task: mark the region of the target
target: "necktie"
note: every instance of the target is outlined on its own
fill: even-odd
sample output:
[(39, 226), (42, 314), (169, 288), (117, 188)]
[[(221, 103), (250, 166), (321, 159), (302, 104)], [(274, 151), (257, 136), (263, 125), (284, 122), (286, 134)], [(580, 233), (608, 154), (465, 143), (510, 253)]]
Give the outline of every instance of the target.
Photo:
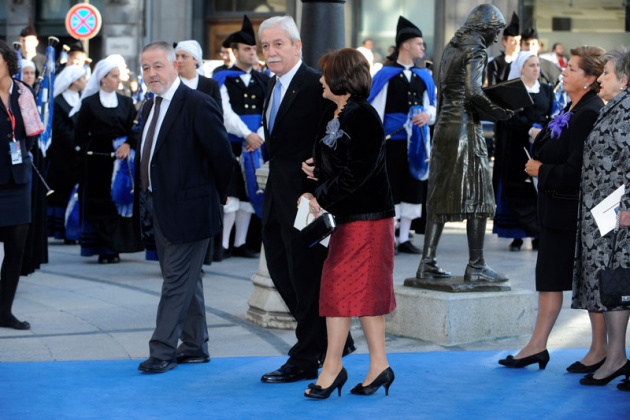
[(149, 186), (149, 164), (152, 146), (154, 140), (156, 127), (159, 116), (162, 97), (156, 95), (152, 118), (149, 125), (141, 158), (141, 182), (143, 191), (147, 191)]
[(281, 80), (277, 79), (274, 89), (273, 96), (269, 118), (268, 130), (271, 134), (274, 124), (277, 113), (280, 106), (282, 90), (282, 86), (280, 81)]

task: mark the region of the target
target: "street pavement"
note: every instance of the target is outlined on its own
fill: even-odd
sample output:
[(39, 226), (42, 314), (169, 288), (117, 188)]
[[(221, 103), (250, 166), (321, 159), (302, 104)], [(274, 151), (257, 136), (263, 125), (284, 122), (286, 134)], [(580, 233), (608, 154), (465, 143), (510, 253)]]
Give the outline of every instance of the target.
[[(0, 327), (0, 362), (30, 362), (49, 361), (143, 359), (148, 357), (148, 343), (155, 325), (155, 317), (162, 282), (158, 262), (144, 261), (144, 253), (122, 254), (120, 264), (97, 264), (96, 257), (86, 258), (79, 256), (79, 247), (51, 239), (49, 243), (49, 263), (30, 276), (21, 278), (13, 309), (15, 316), (31, 323), (32, 329), (24, 332)], [(248, 301), (253, 289), (251, 278), (258, 268), (258, 259), (232, 258), (204, 267), (204, 291), (212, 357), (284, 356), (295, 341), (294, 331), (258, 327), (246, 320)], [(527, 239), (521, 252), (509, 252), (509, 239), (500, 239), (490, 233), (490, 222), (485, 246), (486, 260), (492, 267), (509, 275), (511, 288), (534, 290), (534, 274), (536, 255)], [(387, 348), (389, 352), (423, 352), (465, 350), (517, 350), (526, 343), (530, 336), (508, 337), (447, 347), (426, 341), (387, 334)], [(564, 306), (548, 344), (549, 348), (588, 348), (590, 341), (590, 328), (586, 311), (570, 310), (571, 292), (564, 292)], [(438, 251), (438, 262), (447, 270), (462, 276), (467, 260), (466, 223), (451, 223), (446, 225)], [(420, 256), (400, 253), (395, 260), (394, 284), (401, 285), (406, 278), (414, 277)], [(356, 318), (351, 326), (359, 353), (367, 353), (367, 346)], [(423, 235), (415, 235), (413, 242), (422, 248)]]

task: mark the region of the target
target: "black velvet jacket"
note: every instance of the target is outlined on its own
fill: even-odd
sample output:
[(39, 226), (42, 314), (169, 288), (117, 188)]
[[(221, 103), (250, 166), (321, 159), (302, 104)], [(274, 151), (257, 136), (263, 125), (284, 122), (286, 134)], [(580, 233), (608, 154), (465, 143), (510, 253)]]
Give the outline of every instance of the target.
[(377, 220), (394, 216), (394, 206), (385, 164), (385, 142), (383, 126), (377, 112), (366, 100), (354, 100), (350, 98), (343, 110), (338, 116), (339, 124), (337, 135), (330, 134), (329, 123), (333, 118), (336, 105), (332, 105), (324, 111), (320, 124), (318, 138), (314, 148), (315, 174), (319, 183), (314, 194), (321, 206), (335, 216), (337, 223), (341, 224), (354, 221)]

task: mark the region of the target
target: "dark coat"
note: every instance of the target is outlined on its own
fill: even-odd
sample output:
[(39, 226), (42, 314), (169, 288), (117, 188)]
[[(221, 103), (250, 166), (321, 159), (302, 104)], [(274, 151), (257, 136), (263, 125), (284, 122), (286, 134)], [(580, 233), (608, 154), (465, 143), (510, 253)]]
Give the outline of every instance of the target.
[(386, 170), (385, 157), (385, 137), (383, 127), (379, 116), (375, 109), (365, 100), (349, 100), (342, 112), (338, 115), (340, 137), (329, 143), (329, 139), (323, 140), (326, 136), (328, 123), (332, 120), (336, 108), (334, 104), (327, 108), (321, 121), (318, 139), (315, 146), (315, 175), (318, 179), (319, 185), (315, 191), (315, 195), (320, 205), (335, 216), (337, 223), (344, 223), (354, 221), (377, 220), (394, 216), (394, 206)]
[[(322, 85), (319, 83), (320, 73), (302, 63), (291, 82), (275, 118), (282, 123), (274, 126), (273, 134), (268, 133), (267, 118), (263, 118), (267, 150), (269, 154), (269, 177), (266, 184), (263, 208), (263, 225), (272, 211), (276, 212), (276, 217), (288, 226), (292, 228), (297, 210), (297, 200), (304, 192), (313, 192), (315, 184), (307, 179), (301, 168), (302, 162), (311, 157), (316, 138), (317, 129), (324, 105), (328, 101), (322, 98)], [(263, 115), (267, 115), (267, 110), (276, 81), (274, 77), (270, 82)]]
[[(206, 95), (189, 88), (182, 83), (175, 92), (158, 134), (150, 167), (154, 217), (157, 217), (161, 230), (169, 241), (176, 244), (188, 243), (205, 239), (215, 235), (220, 231), (222, 223), (220, 206), (225, 203), (235, 160), (228, 140), (221, 113), (215, 102)], [(150, 99), (142, 109), (143, 120), (147, 121), (154, 101)], [(136, 174), (140, 173), (140, 159), (136, 159)], [(135, 177), (137, 191), (141, 190), (139, 177)]]
[(72, 190), (77, 182), (77, 171), (78, 153), (76, 149), (75, 134), (74, 130), (75, 124), (75, 119), (68, 116), (72, 108), (61, 94), (54, 99), (53, 129), (51, 142), (46, 155), (48, 170), (47, 178), (49, 186), (56, 192), (48, 197), (48, 206), (64, 207), (67, 205)]
[[(573, 114), (569, 121), (568, 126), (563, 129), (559, 138), (551, 138), (551, 131), (548, 124), (536, 137), (533, 148), (533, 158), (544, 163), (539, 167), (538, 200), (538, 214), (541, 227), (559, 230), (576, 230), (579, 190), (582, 165), (584, 144), (603, 106), (602, 100), (593, 92), (587, 92), (572, 110)], [(571, 103), (565, 107), (564, 112), (569, 110)]]
[(198, 85), (196, 89), (212, 97), (216, 103), (222, 115), (223, 112), (222, 107), (222, 101), (220, 91), (220, 87), (217, 81), (213, 79), (205, 77), (200, 75)]

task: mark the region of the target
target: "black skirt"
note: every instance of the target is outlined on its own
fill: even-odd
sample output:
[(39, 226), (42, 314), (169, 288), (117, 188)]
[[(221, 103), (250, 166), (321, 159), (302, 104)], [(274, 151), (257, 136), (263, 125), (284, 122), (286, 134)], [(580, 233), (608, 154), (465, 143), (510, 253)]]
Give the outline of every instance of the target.
[(17, 185), (13, 184), (7, 185), (0, 185), (0, 226), (10, 226), (31, 223), (31, 202), (30, 183)]
[(553, 230), (541, 228), (540, 232), (539, 247), (536, 268), (536, 290), (540, 292), (551, 292), (572, 290), (572, 285), (576, 237), (575, 231), (571, 230)]

